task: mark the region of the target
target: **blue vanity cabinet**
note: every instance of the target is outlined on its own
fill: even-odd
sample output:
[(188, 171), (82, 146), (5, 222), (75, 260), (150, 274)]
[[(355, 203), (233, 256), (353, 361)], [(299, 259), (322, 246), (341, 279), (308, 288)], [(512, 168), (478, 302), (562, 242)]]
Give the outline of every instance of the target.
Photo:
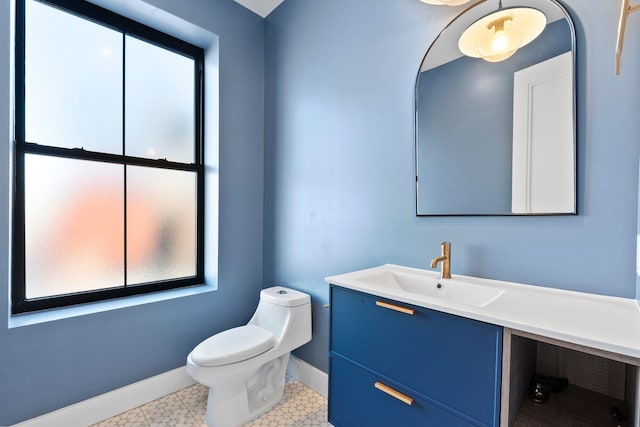
[[(337, 286), (331, 286), (331, 312), (329, 414), (330, 420), (337, 427), (408, 425), (448, 426), (459, 425), (499, 426), (499, 416), (502, 352), (502, 328), (500, 327), (359, 292)], [(395, 397), (393, 391), (414, 399), (411, 406)], [(376, 387), (376, 383), (387, 385), (393, 390), (390, 394)], [(384, 422), (388, 416), (400, 417), (395, 425)], [(345, 403), (346, 393), (361, 404)], [(371, 419), (361, 412), (373, 411), (376, 415)], [(359, 396), (368, 396), (368, 403)]]

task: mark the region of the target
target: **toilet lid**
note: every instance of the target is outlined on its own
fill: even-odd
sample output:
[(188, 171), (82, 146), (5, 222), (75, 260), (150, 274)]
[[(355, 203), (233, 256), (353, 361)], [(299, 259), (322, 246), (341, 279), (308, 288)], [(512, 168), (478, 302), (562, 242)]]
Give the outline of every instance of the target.
[(267, 351), (273, 347), (276, 341), (275, 337), (271, 332), (254, 325), (247, 325), (234, 328), (219, 333), (207, 339), (201, 343), (192, 351), (191, 355), (192, 361), (201, 366), (216, 366), (234, 363), (251, 358)]

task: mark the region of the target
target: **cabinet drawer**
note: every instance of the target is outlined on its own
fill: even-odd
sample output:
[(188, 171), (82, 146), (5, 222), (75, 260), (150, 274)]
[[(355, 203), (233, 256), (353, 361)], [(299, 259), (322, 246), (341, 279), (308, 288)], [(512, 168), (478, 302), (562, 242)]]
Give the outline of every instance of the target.
[[(467, 427), (473, 425), (415, 395), (398, 385), (374, 374), (336, 355), (331, 355), (330, 362), (330, 375), (332, 379), (330, 386), (329, 422), (338, 427), (349, 427), (364, 426), (371, 427), (382, 426), (423, 427), (428, 426)], [(402, 401), (397, 397), (412, 399), (411, 405)]]
[[(496, 326), (406, 304), (392, 301), (334, 286), (331, 292), (331, 350), (421, 393), (486, 425), (498, 425), (502, 329)], [(378, 305), (377, 301), (411, 309), (414, 314), (408, 314)]]

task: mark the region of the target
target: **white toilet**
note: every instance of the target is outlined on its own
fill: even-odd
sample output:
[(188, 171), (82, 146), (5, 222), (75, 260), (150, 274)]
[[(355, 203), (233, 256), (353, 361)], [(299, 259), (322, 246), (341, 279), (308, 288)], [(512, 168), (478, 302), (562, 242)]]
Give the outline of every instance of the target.
[(187, 372), (194, 379), (209, 388), (206, 422), (209, 427), (235, 427), (259, 417), (273, 407), (283, 396), (285, 374), (289, 357), (291, 351), (311, 340), (311, 307), (309, 295), (292, 289), (277, 286), (261, 290), (259, 304), (253, 316), (247, 325), (223, 331), (207, 339), (198, 345), (187, 357)]

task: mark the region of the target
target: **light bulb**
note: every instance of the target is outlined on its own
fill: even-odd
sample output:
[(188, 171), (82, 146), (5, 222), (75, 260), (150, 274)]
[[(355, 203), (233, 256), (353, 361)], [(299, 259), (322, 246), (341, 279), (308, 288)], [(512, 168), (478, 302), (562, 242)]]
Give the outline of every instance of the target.
[(502, 52), (506, 49), (509, 44), (509, 39), (507, 35), (504, 30), (500, 31), (496, 31), (491, 44), (493, 51), (497, 53)]
[(513, 55), (520, 47), (521, 38), (518, 30), (512, 26), (513, 18), (511, 15), (506, 15), (490, 22), (486, 26), (487, 34), (487, 38), (478, 41), (478, 52), (481, 58), (489, 62), (499, 62)]

